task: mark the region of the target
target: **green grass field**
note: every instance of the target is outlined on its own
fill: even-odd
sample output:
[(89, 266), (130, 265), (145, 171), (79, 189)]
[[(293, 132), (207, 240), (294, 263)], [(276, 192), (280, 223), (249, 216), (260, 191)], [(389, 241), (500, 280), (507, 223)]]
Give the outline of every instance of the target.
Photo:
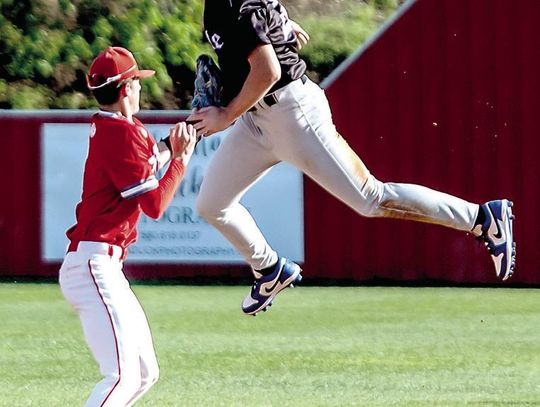
[[(152, 328), (161, 369), (161, 379), (138, 406), (426, 406), (540, 406), (540, 291), (532, 289), (383, 288), (374, 287), (329, 288), (303, 287), (283, 293), (269, 312), (253, 317), (243, 316), (239, 304), (248, 287), (140, 286), (133, 287), (147, 313)], [(85, 345), (77, 318), (63, 299), (56, 284), (0, 284), (0, 406), (72, 407), (82, 405), (93, 384), (99, 380), (98, 370)]]

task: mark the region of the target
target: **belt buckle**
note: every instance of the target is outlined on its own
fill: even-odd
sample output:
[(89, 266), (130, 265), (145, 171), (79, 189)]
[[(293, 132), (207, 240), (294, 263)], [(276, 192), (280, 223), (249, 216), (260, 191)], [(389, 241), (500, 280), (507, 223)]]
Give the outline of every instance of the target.
[(270, 107), (278, 103), (278, 99), (276, 95), (273, 93), (265, 95), (262, 99), (262, 100), (266, 106), (262, 105), (261, 105), (260, 101), (259, 101), (249, 109), (248, 108), (248, 112), (253, 112), (266, 107)]
[(278, 103), (278, 99), (274, 92), (263, 97), (263, 100), (268, 107), (270, 107)]

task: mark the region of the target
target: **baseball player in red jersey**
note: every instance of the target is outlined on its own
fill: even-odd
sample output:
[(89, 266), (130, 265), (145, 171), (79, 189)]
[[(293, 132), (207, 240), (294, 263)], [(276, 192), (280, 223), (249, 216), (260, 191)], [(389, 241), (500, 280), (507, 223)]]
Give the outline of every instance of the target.
[[(171, 201), (194, 149), (196, 133), (191, 125), (179, 123), (171, 129), (168, 142), (156, 144), (152, 136), (134, 115), (139, 111), (140, 79), (153, 75), (155, 71), (139, 70), (133, 55), (125, 48), (111, 46), (98, 55), (90, 67), (88, 86), (100, 105), (100, 110), (92, 117), (88, 154), (85, 165), (82, 198), (76, 209), (76, 224), (67, 231), (70, 244), (59, 274), (59, 281), (63, 294), (79, 315), (87, 343), (100, 368), (103, 378), (94, 388), (86, 403), (87, 407), (116, 407), (131, 406), (157, 381), (159, 372), (149, 327), (145, 315), (122, 270), (128, 247), (137, 238), (136, 225), (142, 212), (153, 218), (159, 218)], [(170, 160), (170, 166), (159, 181), (155, 173)]]
[[(306, 65), (297, 52), (309, 39), (308, 34), (292, 20), (278, 0), (206, 0), (204, 14), (205, 35), (218, 57), (223, 88), (222, 107), (213, 106), (195, 110), (190, 117), (200, 134), (209, 135), (228, 128), (228, 133), (213, 158), (202, 183), (197, 203), (198, 212), (233, 244), (253, 269), (254, 284), (241, 305), (245, 314), (254, 315), (268, 307), (278, 293), (301, 280), (301, 269), (297, 264), (279, 255), (266, 240), (249, 212), (240, 202), (243, 194), (276, 164), (285, 161), (295, 166), (362, 216), (406, 219), (440, 225), (471, 233), (486, 244), (493, 261), (497, 275), (504, 281), (511, 276), (515, 267), (515, 243), (513, 239), (512, 204), (508, 199), (497, 199), (480, 205), (418, 185), (379, 181), (335, 129), (329, 105), (324, 92), (305, 75)], [(281, 195), (270, 199), (288, 199)]]

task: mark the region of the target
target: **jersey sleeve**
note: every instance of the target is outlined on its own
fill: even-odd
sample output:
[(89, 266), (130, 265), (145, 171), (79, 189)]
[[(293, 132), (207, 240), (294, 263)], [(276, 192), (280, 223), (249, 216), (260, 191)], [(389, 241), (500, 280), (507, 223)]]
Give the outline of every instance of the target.
[(237, 42), (246, 58), (257, 46), (271, 44), (269, 34), (268, 9), (261, 4), (257, 6), (246, 7), (242, 10), (241, 10), (238, 22)]
[(163, 214), (173, 199), (176, 191), (182, 179), (185, 169), (183, 163), (177, 160), (172, 160), (165, 174), (161, 179), (157, 188), (142, 195), (138, 198), (141, 208), (146, 215), (154, 219), (159, 219)]
[(130, 199), (157, 188), (159, 184), (156, 177), (157, 165), (157, 147), (154, 142), (154, 148), (150, 148), (148, 141), (142, 129), (135, 127), (120, 129), (106, 141), (106, 148), (103, 149), (102, 160), (103, 165), (112, 182), (121, 195), (123, 199)]

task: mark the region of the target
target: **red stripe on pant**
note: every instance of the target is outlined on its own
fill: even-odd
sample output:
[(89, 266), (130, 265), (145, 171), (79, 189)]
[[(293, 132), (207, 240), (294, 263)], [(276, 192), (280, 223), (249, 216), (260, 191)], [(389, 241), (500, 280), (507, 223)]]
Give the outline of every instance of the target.
[(117, 336), (112, 317), (111, 313), (100, 291), (99, 287), (92, 271), (92, 267), (90, 261), (88, 261), (88, 265), (90, 274), (94, 283), (97, 292), (106, 310), (111, 326), (115, 342), (115, 348), (117, 357), (118, 375), (118, 379), (107, 395), (103, 401), (100, 405), (100, 407), (104, 406), (108, 399), (120, 382), (121, 378), (121, 371), (119, 353)]

